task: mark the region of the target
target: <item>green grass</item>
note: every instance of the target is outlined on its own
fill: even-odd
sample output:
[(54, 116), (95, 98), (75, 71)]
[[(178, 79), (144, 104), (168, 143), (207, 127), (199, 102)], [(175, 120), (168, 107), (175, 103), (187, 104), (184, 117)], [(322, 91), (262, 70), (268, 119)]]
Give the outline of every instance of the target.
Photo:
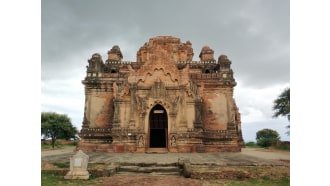
[(239, 181), (239, 180), (234, 181), (217, 179), (211, 180), (213, 179), (207, 180), (209, 179), (201, 180), (201, 185), (206, 186), (216, 185), (221, 186), (289, 186), (290, 184), (290, 180), (287, 178), (283, 177), (282, 179), (272, 179), (268, 178), (264, 179), (247, 179)]
[(275, 147), (275, 149), (279, 150), (290, 151), (290, 146), (288, 145), (282, 145), (278, 147)]
[(263, 177), (262, 179), (250, 179), (242, 181), (233, 181), (225, 182), (227, 186), (288, 186), (290, 185), (290, 181), (288, 178), (284, 177), (283, 178), (279, 180), (275, 180), (267, 177)]
[(262, 148), (255, 143), (256, 142), (251, 141), (246, 143), (245, 144), (246, 148), (247, 147), (260, 148)]
[[(216, 185), (237, 186), (288, 186), (290, 185), (290, 181), (288, 178), (284, 177), (280, 180), (276, 180), (266, 177), (263, 178), (259, 179), (251, 179), (239, 181), (233, 181), (211, 180), (202, 180), (202, 185), (211, 185), (218, 184)], [(87, 186), (100, 185), (102, 182), (102, 177), (96, 178), (92, 176), (87, 180), (68, 180), (64, 179), (64, 176), (58, 175), (54, 173), (42, 172), (41, 175), (41, 186), (63, 186), (61, 185), (70, 186), (80, 186), (82, 185)]]
[[(205, 180), (201, 180), (201, 184), (204, 185), (216, 185), (237, 186), (289, 186), (290, 182), (289, 178), (285, 177), (285, 176), (280, 179), (274, 179), (270, 178), (267, 176), (262, 176), (261, 178), (257, 179), (246, 179), (239, 181), (220, 180), (218, 179)], [(64, 179), (64, 176), (59, 174), (41, 171), (41, 186), (63, 186), (61, 185), (70, 186), (82, 186), (80, 185), (89, 186), (100, 185), (102, 182), (102, 177), (96, 178), (95, 178), (92, 174), (88, 180), (68, 180)]]
[(42, 171), (41, 174), (41, 186), (60, 186), (64, 185), (69, 186), (82, 186), (80, 185), (89, 186), (98, 185), (102, 182), (102, 178), (95, 178), (92, 176), (87, 180), (68, 180), (64, 179), (64, 176), (53, 173), (45, 172)]
[[(60, 144), (55, 142), (54, 149), (69, 147), (73, 147), (78, 145), (76, 144), (79, 142), (73, 141), (72, 143), (68, 144)], [(41, 144), (41, 149), (43, 150), (52, 149), (52, 146), (50, 142), (45, 142), (47, 143)]]
[[(52, 147), (51, 143), (49, 142), (45, 142), (47, 143), (41, 144), (41, 149), (51, 149)], [(57, 149), (55, 148), (60, 148), (64, 146), (65, 145), (62, 145), (58, 143), (55, 142), (54, 148)]]
[(246, 148), (259, 148), (270, 149), (281, 150), (286, 151), (290, 151), (290, 146), (288, 145), (272, 146), (268, 147), (263, 147), (259, 146), (256, 142), (251, 141), (246, 143), (245, 144)]
[(70, 163), (69, 162), (63, 163), (54, 162), (53, 165), (57, 166), (59, 168), (70, 168)]

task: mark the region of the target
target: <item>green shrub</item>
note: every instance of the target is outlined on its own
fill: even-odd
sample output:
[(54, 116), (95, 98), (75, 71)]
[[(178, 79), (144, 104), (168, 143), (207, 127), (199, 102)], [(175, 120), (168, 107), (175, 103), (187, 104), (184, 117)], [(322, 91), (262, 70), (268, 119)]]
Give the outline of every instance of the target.
[(246, 145), (244, 146), (249, 147), (257, 147), (257, 144), (255, 142), (251, 141), (244, 144)]
[(271, 146), (273, 142), (279, 141), (280, 138), (278, 132), (274, 130), (270, 129), (262, 129), (256, 133), (256, 136), (257, 144), (262, 147), (267, 147)]
[(281, 142), (282, 143), (278, 143), (280, 144), (275, 147), (275, 148), (281, 150), (290, 151), (290, 144), (285, 143)]
[(274, 141), (278, 141), (278, 139), (276, 138), (264, 138), (260, 139), (257, 143), (259, 146), (264, 147), (270, 147)]

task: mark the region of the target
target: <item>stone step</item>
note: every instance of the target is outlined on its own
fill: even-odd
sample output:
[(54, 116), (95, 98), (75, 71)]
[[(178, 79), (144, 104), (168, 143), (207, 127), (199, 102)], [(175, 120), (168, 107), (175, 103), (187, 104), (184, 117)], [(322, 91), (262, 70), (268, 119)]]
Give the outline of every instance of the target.
[(163, 154), (168, 153), (168, 149), (164, 148), (148, 148), (145, 153), (150, 154)]
[(149, 162), (141, 162), (137, 163), (129, 162), (122, 162), (121, 161), (120, 166), (131, 166), (148, 167), (176, 167), (178, 166), (178, 162), (169, 163), (165, 163)]
[(148, 167), (134, 166), (120, 166), (118, 170), (118, 172), (126, 172), (143, 173), (162, 173), (175, 172), (180, 173), (180, 171), (179, 167), (175, 166), (152, 166)]
[(181, 172), (155, 172), (149, 173), (133, 172), (117, 172), (116, 175), (125, 175), (140, 176), (146, 175), (149, 176), (176, 176), (181, 177), (182, 173), (181, 175)]

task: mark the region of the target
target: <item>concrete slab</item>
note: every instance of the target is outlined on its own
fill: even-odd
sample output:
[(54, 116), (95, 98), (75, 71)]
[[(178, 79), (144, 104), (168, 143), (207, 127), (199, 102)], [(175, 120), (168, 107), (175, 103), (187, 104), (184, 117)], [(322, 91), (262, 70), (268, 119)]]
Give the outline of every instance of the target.
[[(281, 162), (277, 160), (290, 160), (290, 153), (281, 151), (269, 151), (261, 149), (243, 148), (242, 152), (230, 153), (168, 153), (164, 154), (132, 153), (115, 153), (93, 152), (85, 152), (89, 157), (89, 163), (121, 163), (125, 162), (134, 163), (146, 163), (167, 164), (179, 162), (178, 161), (179, 158), (185, 158), (189, 159), (192, 165), (260, 165), (281, 165)], [(60, 150), (53, 150), (52, 152), (46, 151), (41, 152), (41, 160), (49, 162), (68, 162), (70, 158), (74, 153), (74, 148), (70, 149)]]

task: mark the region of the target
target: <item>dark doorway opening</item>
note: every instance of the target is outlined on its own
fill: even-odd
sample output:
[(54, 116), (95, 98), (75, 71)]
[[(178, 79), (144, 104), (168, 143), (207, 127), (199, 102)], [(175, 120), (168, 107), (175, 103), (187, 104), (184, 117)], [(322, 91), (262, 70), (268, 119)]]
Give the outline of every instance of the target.
[(167, 146), (167, 134), (168, 122), (166, 110), (160, 105), (156, 105), (151, 111), (149, 115), (149, 147), (152, 148), (166, 148)]

